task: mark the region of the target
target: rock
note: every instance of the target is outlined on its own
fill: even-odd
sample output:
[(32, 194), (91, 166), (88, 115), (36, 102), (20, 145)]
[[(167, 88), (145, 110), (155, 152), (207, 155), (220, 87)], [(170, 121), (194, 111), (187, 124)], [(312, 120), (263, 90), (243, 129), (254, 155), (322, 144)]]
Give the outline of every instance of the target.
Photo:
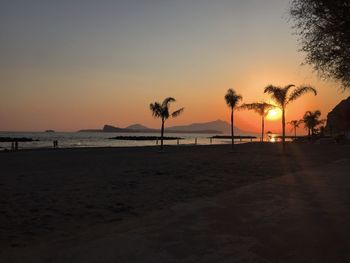
[(40, 140), (36, 139), (35, 140), (31, 138), (21, 137), (22, 138), (16, 137), (0, 137), (0, 142), (16, 142), (14, 141), (21, 142), (27, 142), (38, 141)]
[(330, 134), (331, 135), (346, 134), (349, 138), (350, 130), (350, 96), (346, 99), (341, 101), (332, 111), (328, 113), (327, 118), (327, 124), (325, 128), (326, 133)]

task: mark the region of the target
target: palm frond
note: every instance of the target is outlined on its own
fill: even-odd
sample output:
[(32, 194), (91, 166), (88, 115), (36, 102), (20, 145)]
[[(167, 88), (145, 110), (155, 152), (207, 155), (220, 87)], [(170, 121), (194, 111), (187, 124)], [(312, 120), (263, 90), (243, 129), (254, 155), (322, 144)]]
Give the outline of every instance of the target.
[(167, 97), (167, 99), (166, 97), (162, 103), (162, 107), (165, 107), (163, 108), (168, 107), (169, 107), (169, 103), (177, 101), (172, 97)]
[(149, 106), (152, 113), (152, 116), (157, 118), (162, 117), (162, 108), (160, 104), (161, 103), (156, 102), (155, 103), (151, 103)]
[(322, 115), (321, 114), (320, 110), (317, 110), (313, 112), (313, 115), (317, 118), (318, 118)]
[(160, 118), (162, 118), (163, 121), (168, 119), (170, 116), (175, 118), (176, 117), (180, 115), (184, 110), (184, 108), (182, 108), (170, 114), (169, 111), (169, 103), (177, 101), (175, 99), (171, 97), (167, 97), (162, 103), (157, 102), (153, 103), (150, 104), (149, 107), (152, 113), (153, 117)]
[(305, 112), (305, 113), (303, 117), (302, 122), (304, 123), (304, 127), (307, 129), (313, 129), (319, 125), (324, 123), (326, 121), (322, 119), (322, 120), (319, 119), (321, 115), (321, 112), (318, 110), (317, 110), (313, 112), (309, 111)]
[(233, 108), (237, 107), (238, 103), (243, 99), (243, 97), (235, 92), (233, 89), (229, 89), (225, 95), (225, 99), (226, 103), (229, 107), (233, 109)]
[(290, 127), (292, 127), (290, 131), (294, 131), (293, 130), (300, 127), (300, 124), (304, 121), (300, 120), (293, 120), (287, 123), (288, 124), (292, 126)]
[(304, 115), (303, 120), (304, 122), (304, 119), (308, 116), (312, 115), (312, 112), (310, 111), (306, 111)]
[(185, 108), (181, 108), (177, 110), (172, 113), (171, 116), (174, 118), (178, 117), (179, 115), (183, 113), (184, 109)]
[(299, 126), (302, 122), (302, 120), (293, 120), (287, 123), (294, 127), (298, 128)]
[(305, 94), (310, 92), (314, 93), (315, 97), (317, 94), (317, 93), (316, 89), (310, 86), (301, 86), (297, 88), (290, 94), (290, 95), (287, 103), (291, 102), (297, 99), (301, 96)]
[(246, 104), (246, 103), (237, 108), (239, 110), (253, 110), (257, 113), (262, 116), (263, 115), (267, 114), (269, 110), (274, 108), (277, 106), (264, 102), (258, 103), (260, 102), (254, 102), (256, 103), (252, 103)]
[(284, 88), (283, 88), (276, 86), (270, 85), (266, 87), (265, 86), (264, 93), (270, 94), (274, 101), (282, 108), (285, 106), (286, 102), (286, 96), (290, 85), (289, 85)]
[(282, 88), (273, 85), (269, 85), (264, 88), (264, 93), (273, 94), (277, 92), (277, 91), (281, 89)]
[(295, 87), (295, 85), (293, 84), (289, 84), (287, 85), (283, 88), (286, 92), (287, 94), (289, 90), (289, 89), (293, 87)]

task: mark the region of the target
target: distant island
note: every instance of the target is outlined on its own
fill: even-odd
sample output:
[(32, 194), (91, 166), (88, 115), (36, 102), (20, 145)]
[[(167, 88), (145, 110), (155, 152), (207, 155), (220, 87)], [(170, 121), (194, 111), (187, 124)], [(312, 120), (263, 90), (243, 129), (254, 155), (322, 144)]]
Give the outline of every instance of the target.
[[(230, 124), (224, 121), (220, 120), (208, 122), (202, 123), (195, 123), (187, 125), (179, 126), (173, 126), (165, 129), (166, 133), (191, 133), (214, 134), (228, 134), (230, 131)], [(155, 129), (149, 128), (141, 124), (134, 124), (123, 128), (117, 127), (110, 125), (106, 125), (101, 129), (86, 129), (80, 130), (77, 132), (103, 132), (126, 133), (158, 133), (160, 129)], [(247, 133), (235, 127), (235, 133), (240, 134), (245, 134)]]

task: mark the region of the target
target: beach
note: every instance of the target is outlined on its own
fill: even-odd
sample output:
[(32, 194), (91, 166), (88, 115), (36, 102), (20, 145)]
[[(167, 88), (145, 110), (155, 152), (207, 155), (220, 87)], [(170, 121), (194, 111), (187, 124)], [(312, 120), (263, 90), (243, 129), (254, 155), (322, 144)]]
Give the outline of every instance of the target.
[[(143, 257), (153, 258), (151, 262), (201, 262), (200, 255), (209, 249), (214, 258), (206, 257), (206, 262), (227, 262), (223, 258), (215, 257), (215, 245), (222, 256), (220, 244), (231, 247), (230, 263), (235, 256), (243, 262), (276, 262), (296, 258), (305, 259), (297, 253), (303, 249), (289, 230), (280, 234), (293, 244), (297, 255), (285, 257), (284, 250), (290, 249), (284, 243), (277, 247), (275, 257), (270, 250), (266, 251), (265, 244), (255, 244), (242, 231), (246, 228), (245, 219), (251, 226), (249, 237), (269, 236), (274, 227), (294, 226), (296, 231), (309, 225), (293, 224), (289, 219), (284, 221), (264, 220), (272, 213), (281, 213), (291, 207), (298, 212), (290, 217), (296, 222), (304, 216), (303, 206), (296, 203), (282, 203), (287, 189), (301, 182), (280, 179), (293, 174), (313, 174), (308, 179), (312, 183), (321, 182), (319, 178), (332, 178), (334, 170), (334, 185), (341, 188), (342, 199), (345, 204), (339, 222), (349, 217), (347, 188), (350, 180), (345, 176), (336, 177), (338, 166), (341, 174), (348, 173), (342, 167), (350, 162), (350, 145), (335, 145), (287, 144), (286, 152), (282, 153), (281, 145), (269, 143), (249, 143), (236, 145), (232, 151), (230, 145), (180, 146), (168, 146), (163, 153), (156, 147), (51, 149), (34, 150), (0, 153), (1, 172), (0, 191), (0, 262), (66, 262), (71, 255), (72, 262), (129, 262), (142, 262)], [(322, 209), (311, 220), (322, 220), (324, 210), (315, 198), (326, 189), (319, 183), (320, 187), (311, 189), (306, 197), (316, 204), (312, 209)], [(196, 230), (185, 229), (191, 225), (209, 231), (198, 236)], [(120, 249), (108, 248), (115, 252), (109, 254), (101, 248), (117, 244)], [(146, 247), (141, 238), (147, 238), (147, 244), (162, 245), (159, 249)], [(258, 192), (269, 188), (269, 201)], [(349, 240), (343, 240), (342, 251), (350, 249)], [(277, 233), (269, 246), (277, 245), (280, 238)], [(215, 238), (216, 233), (220, 233), (220, 243), (207, 241)], [(207, 211), (201, 216), (201, 209), (210, 206), (216, 209)], [(306, 231), (303, 243), (313, 236)], [(330, 223), (326, 220), (318, 225), (323, 228)], [(223, 236), (222, 222), (225, 226), (228, 236)], [(265, 228), (257, 228), (262, 222), (269, 225)], [(100, 253), (106, 256), (105, 260), (98, 260)], [(214, 220), (218, 225), (204, 226)], [(318, 234), (317, 223), (311, 231)], [(240, 215), (233, 213), (234, 209), (244, 212)], [(326, 236), (331, 243), (333, 232)], [(308, 251), (305, 255), (310, 259), (313, 254)], [(161, 254), (170, 250), (174, 251), (170, 254)], [(224, 219), (226, 212), (231, 220)], [(189, 258), (192, 246), (193, 258)], [(188, 256), (177, 258), (175, 254)], [(150, 227), (144, 226), (148, 222), (152, 223)], [(199, 251), (196, 241), (201, 243)], [(86, 250), (91, 254), (87, 259)], [(112, 232), (114, 237), (108, 241)], [(212, 219), (204, 220), (208, 215)], [(252, 247), (243, 247), (249, 243)], [(182, 244), (175, 244), (175, 239)], [(302, 176), (297, 179), (304, 181)]]

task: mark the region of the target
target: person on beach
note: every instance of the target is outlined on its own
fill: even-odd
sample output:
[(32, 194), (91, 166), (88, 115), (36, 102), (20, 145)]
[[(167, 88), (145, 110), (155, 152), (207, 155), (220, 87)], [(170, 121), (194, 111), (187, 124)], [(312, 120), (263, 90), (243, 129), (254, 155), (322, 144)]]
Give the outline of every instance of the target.
[(18, 141), (15, 141), (15, 151), (19, 150), (18, 149)]
[(11, 151), (14, 151), (15, 149), (15, 145), (13, 141), (11, 144)]

